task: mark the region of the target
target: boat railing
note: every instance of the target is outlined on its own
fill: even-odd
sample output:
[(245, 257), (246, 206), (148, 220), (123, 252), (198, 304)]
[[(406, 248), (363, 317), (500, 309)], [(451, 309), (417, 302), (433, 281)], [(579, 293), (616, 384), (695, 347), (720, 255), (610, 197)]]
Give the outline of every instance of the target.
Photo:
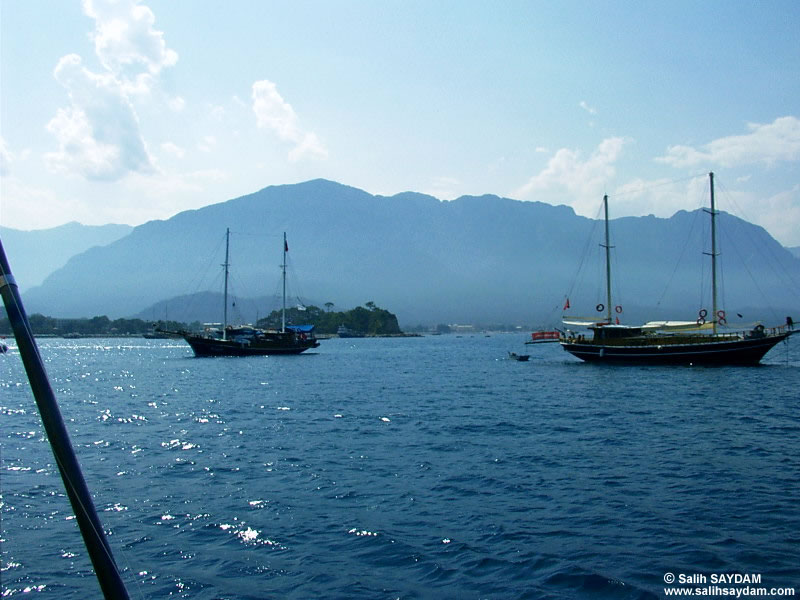
[(630, 345), (632, 341), (640, 342), (640, 345), (663, 345), (709, 343), (781, 336), (792, 333), (792, 328), (785, 325), (766, 327), (758, 325), (750, 329), (731, 331), (719, 331), (715, 334), (711, 333), (678, 332), (664, 333), (645, 332), (639, 335), (628, 337), (594, 339), (591, 335), (569, 333), (569, 335), (562, 334), (560, 339), (562, 343), (596, 344), (608, 346), (617, 345)]

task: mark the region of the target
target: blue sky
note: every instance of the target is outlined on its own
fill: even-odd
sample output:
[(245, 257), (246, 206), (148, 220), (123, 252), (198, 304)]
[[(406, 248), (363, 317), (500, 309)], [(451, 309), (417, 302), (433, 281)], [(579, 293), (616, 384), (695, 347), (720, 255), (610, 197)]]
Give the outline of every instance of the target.
[(784, 245), (800, 246), (800, 2), (733, 2), (337, 1), (85, 0), (0, 0), (0, 225), (34, 230), (68, 222), (137, 224), (247, 194), (267, 186), (323, 177), (385, 196), (411, 190), (445, 199), (486, 193), (571, 206), (580, 214), (596, 217), (603, 193), (610, 194), (612, 216), (653, 214), (665, 217), (706, 202), (704, 173), (716, 171), (721, 208), (763, 226)]

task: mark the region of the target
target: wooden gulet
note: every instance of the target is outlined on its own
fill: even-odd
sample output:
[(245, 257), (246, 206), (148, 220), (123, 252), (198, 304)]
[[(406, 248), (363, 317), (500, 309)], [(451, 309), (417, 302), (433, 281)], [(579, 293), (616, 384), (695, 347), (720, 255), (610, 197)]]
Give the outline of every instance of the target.
[[(702, 310), (696, 323), (651, 322), (638, 327), (615, 324), (612, 319), (611, 266), (608, 206), (608, 197), (604, 196), (605, 239), (604, 243), (606, 262), (606, 319), (590, 324), (591, 339), (568, 331), (559, 339), (564, 350), (585, 361), (618, 364), (685, 364), (750, 365), (759, 363), (765, 354), (778, 343), (795, 333), (783, 326), (767, 328), (759, 324), (747, 332), (719, 332), (718, 326), (725, 323), (725, 313), (718, 308), (717, 275), (716, 209), (714, 191), (714, 174), (709, 172), (710, 192), (710, 209), (703, 209), (711, 216), (711, 250), (710, 254), (712, 277), (712, 310), (710, 322), (711, 334), (704, 333), (707, 326), (705, 322), (706, 311)], [(564, 324), (587, 326), (584, 322), (572, 321), (565, 317)]]

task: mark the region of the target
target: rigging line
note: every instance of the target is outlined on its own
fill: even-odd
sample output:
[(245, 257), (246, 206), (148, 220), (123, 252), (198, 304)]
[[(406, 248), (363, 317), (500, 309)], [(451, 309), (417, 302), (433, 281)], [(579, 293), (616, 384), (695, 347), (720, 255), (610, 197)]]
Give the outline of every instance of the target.
[(568, 299), (572, 294), (577, 284), (582, 272), (588, 256), (590, 247), (595, 237), (596, 232), (600, 224), (600, 215), (603, 210), (602, 202), (595, 217), (595, 218), (590, 221), (589, 230), (584, 243), (584, 246), (581, 252), (581, 257), (574, 275), (571, 280), (572, 282), (567, 291), (566, 298)]
[[(287, 298), (291, 296), (295, 297), (298, 301), (306, 307), (308, 298), (304, 293), (299, 283), (300, 279), (297, 275), (292, 258), (287, 255), (286, 263), (287, 267)], [(293, 293), (289, 294), (291, 290)]]
[[(725, 283), (725, 261), (720, 259), (717, 263), (718, 290), (720, 298), (720, 306), (718, 306), (718, 310), (724, 310), (726, 306), (726, 301), (725, 292), (726, 288)], [(720, 257), (723, 253), (724, 238), (726, 234), (725, 230), (718, 225), (717, 228), (718, 232), (717, 239), (717, 253)], [(718, 318), (715, 315), (715, 320)]]
[[(795, 280), (793, 276), (788, 269), (784, 268), (782, 270), (778, 268), (782, 263), (780, 257), (775, 254), (775, 249), (773, 245), (767, 243), (763, 238), (754, 236), (752, 231), (748, 227), (748, 236), (751, 243), (762, 252), (763, 255), (771, 259), (771, 261), (765, 261), (776, 277), (783, 282), (789, 291), (800, 297), (794, 290), (800, 289), (800, 281)], [(755, 223), (741, 206), (736, 202), (733, 194), (723, 183), (720, 187), (726, 201), (733, 205), (742, 218), (749, 223)]]
[(685, 240), (677, 261), (676, 261), (675, 266), (665, 286), (663, 291), (656, 304), (656, 306), (660, 307), (668, 290), (671, 286), (678, 269), (682, 261), (688, 247), (692, 234), (697, 223), (699, 213), (695, 212), (693, 218), (690, 223), (690, 228)]
[(612, 249), (616, 275), (612, 280), (612, 284), (614, 293), (614, 302), (615, 306), (624, 306), (624, 300), (626, 297), (623, 293), (623, 285), (619, 282), (628, 280), (625, 277), (621, 275), (620, 267), (621, 263), (618, 256), (618, 251), (616, 245)]
[(734, 251), (739, 259), (742, 267), (747, 273), (761, 296), (762, 300), (766, 302), (770, 310), (773, 314), (773, 318), (777, 318), (777, 314), (772, 306), (768, 297), (764, 292), (757, 279), (753, 274), (744, 258), (740, 253), (735, 244), (733, 245)]
[(235, 234), (238, 236), (242, 236), (258, 238), (264, 240), (278, 240), (282, 239), (282, 235), (268, 234), (263, 232), (253, 233), (255, 232), (241, 231), (231, 229), (231, 234)]
[[(197, 297), (201, 287), (205, 283), (207, 275), (211, 270), (211, 265), (218, 257), (226, 236), (222, 236), (219, 240), (215, 248), (209, 253), (207, 262), (203, 270), (202, 268), (202, 276), (196, 279), (197, 283), (193, 291), (188, 294), (188, 301), (183, 308), (184, 322), (186, 322), (185, 315), (189, 314), (197, 301)], [(215, 284), (221, 277), (218, 271), (217, 274), (210, 284)], [(189, 289), (188, 284), (186, 289)]]

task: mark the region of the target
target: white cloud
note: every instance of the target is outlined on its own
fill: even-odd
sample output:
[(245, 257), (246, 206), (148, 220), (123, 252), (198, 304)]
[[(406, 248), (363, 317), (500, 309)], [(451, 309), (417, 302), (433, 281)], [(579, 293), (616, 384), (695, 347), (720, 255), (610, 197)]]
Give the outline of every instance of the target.
[(598, 111), (594, 108), (588, 105), (586, 101), (581, 101), (579, 104), (580, 108), (581, 108), (587, 112), (592, 115), (596, 115)]
[(796, 184), (789, 190), (780, 192), (764, 200), (759, 198), (753, 198), (752, 207), (756, 212), (750, 214), (757, 214), (757, 222), (761, 225), (772, 235), (777, 239), (790, 246), (800, 246), (800, 235), (798, 235), (797, 225), (800, 221), (800, 184)]
[(770, 124), (748, 124), (749, 134), (730, 136), (718, 139), (698, 148), (680, 145), (670, 146), (666, 155), (655, 160), (677, 167), (688, 167), (718, 165), (725, 167), (734, 167), (761, 163), (771, 165), (780, 161), (796, 161), (800, 159), (800, 119), (792, 116), (778, 118)]
[(161, 149), (165, 152), (174, 156), (178, 158), (183, 158), (185, 155), (185, 150), (179, 146), (171, 142), (165, 142), (161, 144)]
[(551, 194), (555, 192), (568, 192), (569, 198), (566, 203), (572, 206), (579, 214), (594, 215), (598, 200), (615, 174), (614, 164), (621, 154), (624, 146), (630, 140), (620, 137), (613, 137), (602, 141), (598, 147), (585, 161), (579, 151), (562, 148), (551, 158), (543, 171), (533, 177), (514, 193), (518, 198), (536, 200), (538, 194)]
[(327, 158), (328, 154), (322, 143), (313, 132), (308, 132), (303, 135), (302, 141), (297, 144), (289, 153), (288, 157), (291, 162), (296, 162), (306, 158), (318, 158), (322, 159)]
[(178, 54), (173, 50), (168, 48), (163, 37), (163, 33), (154, 29), (155, 16), (149, 7), (139, 4), (138, 0), (83, 0), (84, 13), (95, 20), (95, 30), (91, 37), (95, 44), (95, 51), (103, 66), (118, 77), (128, 93), (147, 93), (152, 86), (154, 79), (164, 67), (172, 66), (178, 61)]
[(10, 165), (13, 160), (13, 156), (11, 152), (7, 149), (6, 144), (4, 139), (0, 135), (0, 176), (7, 176), (10, 172)]
[(179, 112), (183, 111), (186, 105), (186, 101), (181, 96), (177, 96), (168, 100), (168, 107), (175, 112)]
[[(650, 214), (667, 219), (680, 210), (692, 211), (709, 205), (709, 182), (706, 174), (685, 179), (632, 180), (609, 193), (610, 213), (611, 218), (622, 216), (640, 216)], [(800, 184), (795, 184), (792, 188), (765, 197), (764, 192), (730, 188), (724, 185), (717, 188), (717, 208), (763, 227), (781, 243), (789, 245), (800, 245), (800, 239), (796, 225), (800, 220)]]
[(680, 210), (694, 210), (706, 204), (708, 196), (708, 180), (704, 177), (694, 177), (688, 180), (683, 179), (677, 181), (664, 178), (655, 180), (634, 179), (616, 188), (613, 192), (609, 193), (611, 217), (620, 216), (640, 216), (650, 214), (667, 219)]
[[(162, 69), (177, 63), (178, 55), (166, 46), (162, 32), (153, 29), (155, 18), (151, 10), (136, 0), (83, 0), (84, 13), (95, 20), (95, 31), (91, 34), (97, 56), (105, 70), (96, 74), (83, 66), (81, 58), (76, 53), (62, 57), (54, 71), (54, 78), (66, 88), (71, 105), (60, 109), (46, 127), (57, 139), (60, 149), (45, 155), (45, 162), (51, 170), (77, 173), (91, 180), (117, 181), (129, 173), (151, 174), (155, 172), (154, 162), (147, 150), (132, 101), (137, 96), (150, 94)], [(186, 101), (175, 96), (166, 102), (173, 111), (182, 111)]]
[(299, 127), (297, 115), (291, 105), (284, 100), (278, 92), (275, 84), (267, 80), (262, 80), (254, 83), (252, 87), (253, 111), (256, 117), (258, 127), (270, 131), (283, 141), (293, 143), (294, 147), (289, 154), (289, 160), (296, 161), (306, 157), (323, 159), (328, 157), (327, 151), (314, 132), (305, 132)]
[(435, 177), (431, 185), (422, 192), (441, 200), (452, 200), (460, 196), (458, 189), (462, 186), (462, 182), (456, 178), (445, 176)]
[(50, 169), (56, 171), (75, 171), (91, 180), (117, 180), (129, 172), (151, 173), (155, 170), (140, 133), (138, 120), (133, 107), (117, 79), (110, 74), (95, 74), (84, 67), (79, 56), (72, 54), (62, 58), (54, 71), (55, 79), (65, 87), (71, 101), (71, 107), (64, 109), (59, 109), (56, 116), (48, 123), (47, 128), (59, 141), (59, 151), (45, 154), (45, 161)]

